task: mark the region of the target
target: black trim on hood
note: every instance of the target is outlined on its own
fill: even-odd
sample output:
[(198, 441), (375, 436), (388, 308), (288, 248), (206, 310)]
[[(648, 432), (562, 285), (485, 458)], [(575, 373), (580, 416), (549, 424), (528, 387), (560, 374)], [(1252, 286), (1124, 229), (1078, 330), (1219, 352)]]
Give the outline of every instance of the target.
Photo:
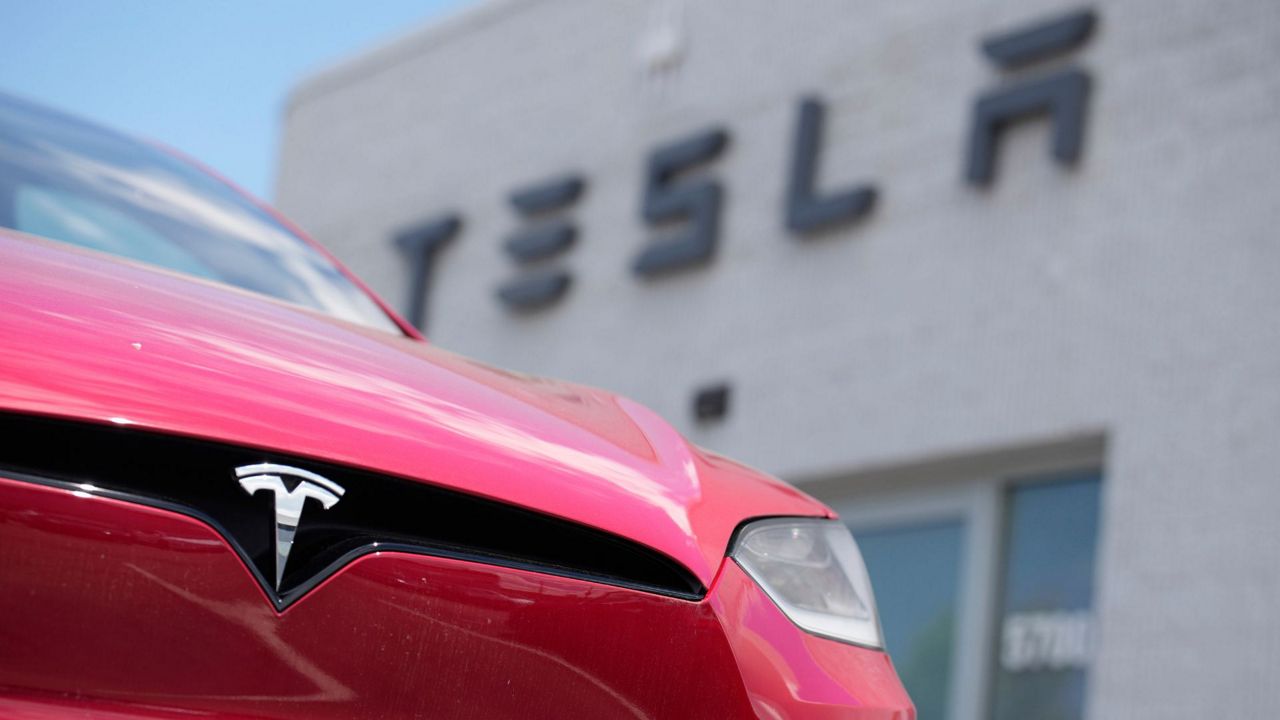
[[(587, 580), (689, 600), (701, 599), (707, 591), (693, 573), (665, 554), (618, 535), (526, 509), (421, 482), (287, 454), (129, 428), (29, 416), (0, 414), (0, 475), (26, 481), (90, 492), (178, 512), (198, 519), (216, 529), (245, 562), (277, 609), (281, 611), (349, 562), (370, 552), (391, 550), (442, 556)], [(237, 467), (262, 464), (286, 465), (322, 476), (346, 491), (326, 510), (318, 500), (306, 500), (278, 592), (275, 588), (275, 493), (247, 493), (236, 476)], [(291, 490), (299, 480), (280, 474)]]

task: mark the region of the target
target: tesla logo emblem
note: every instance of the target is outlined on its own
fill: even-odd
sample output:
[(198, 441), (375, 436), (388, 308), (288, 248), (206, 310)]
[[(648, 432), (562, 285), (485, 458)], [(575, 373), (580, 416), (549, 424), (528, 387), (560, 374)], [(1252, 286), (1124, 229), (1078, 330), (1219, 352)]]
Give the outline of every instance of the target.
[[(275, 585), (278, 593), (286, 564), (306, 500), (310, 498), (319, 501), (324, 509), (328, 509), (338, 502), (345, 491), (342, 487), (323, 477), (305, 470), (277, 464), (264, 463), (237, 467), (235, 472), (240, 484), (248, 494), (252, 495), (263, 489), (274, 493), (275, 517)], [(282, 476), (287, 476), (299, 480), (293, 489), (288, 489)]]

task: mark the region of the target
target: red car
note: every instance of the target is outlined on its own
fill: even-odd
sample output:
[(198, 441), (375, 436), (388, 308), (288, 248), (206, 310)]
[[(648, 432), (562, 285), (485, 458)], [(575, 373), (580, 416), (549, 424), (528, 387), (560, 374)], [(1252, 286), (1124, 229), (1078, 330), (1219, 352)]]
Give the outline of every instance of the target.
[(606, 392), (492, 368), (431, 346), (328, 254), (272, 212), (175, 154), (22, 101), (0, 100), (0, 591), (0, 716), (7, 718), (914, 718), (914, 711), (884, 651), (869, 581), (854, 542), (830, 509), (785, 484), (692, 445), (648, 409)]

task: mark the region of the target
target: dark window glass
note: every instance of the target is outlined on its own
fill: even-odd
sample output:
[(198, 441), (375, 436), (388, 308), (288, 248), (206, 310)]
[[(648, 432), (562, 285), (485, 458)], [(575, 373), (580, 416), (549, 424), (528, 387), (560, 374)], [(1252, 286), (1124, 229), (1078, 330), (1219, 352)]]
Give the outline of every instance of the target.
[(1084, 716), (1085, 688), (1093, 641), (1094, 566), (1099, 522), (1100, 477), (1092, 473), (1051, 482), (1016, 485), (1008, 493), (1005, 551), (993, 710), (995, 720), (1078, 720)]
[(888, 650), (903, 683), (915, 703), (920, 720), (946, 720), (950, 689), (961, 559), (965, 533), (963, 522), (957, 520), (923, 524), (914, 524), (854, 533), (872, 580)]
[(7, 227), (232, 285), (392, 332), (398, 331), (391, 319), (324, 255), (226, 184), (168, 152), (73, 118), (11, 98), (0, 96), (0, 227)]

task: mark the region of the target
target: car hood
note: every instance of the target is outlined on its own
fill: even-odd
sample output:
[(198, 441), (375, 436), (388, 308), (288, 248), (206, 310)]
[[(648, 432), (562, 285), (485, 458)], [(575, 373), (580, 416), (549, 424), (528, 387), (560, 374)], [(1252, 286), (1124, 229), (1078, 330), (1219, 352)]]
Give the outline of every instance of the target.
[(641, 405), (603, 391), (493, 368), (414, 340), (367, 329), (240, 290), (13, 233), (0, 233), (0, 260), (5, 272), (0, 302), (0, 409), (130, 426), (285, 452), (392, 474), (492, 498), (622, 535), (671, 556), (709, 587), (735, 528), (744, 520), (761, 516), (830, 514), (824, 506), (783, 483), (688, 444), (669, 424)]

